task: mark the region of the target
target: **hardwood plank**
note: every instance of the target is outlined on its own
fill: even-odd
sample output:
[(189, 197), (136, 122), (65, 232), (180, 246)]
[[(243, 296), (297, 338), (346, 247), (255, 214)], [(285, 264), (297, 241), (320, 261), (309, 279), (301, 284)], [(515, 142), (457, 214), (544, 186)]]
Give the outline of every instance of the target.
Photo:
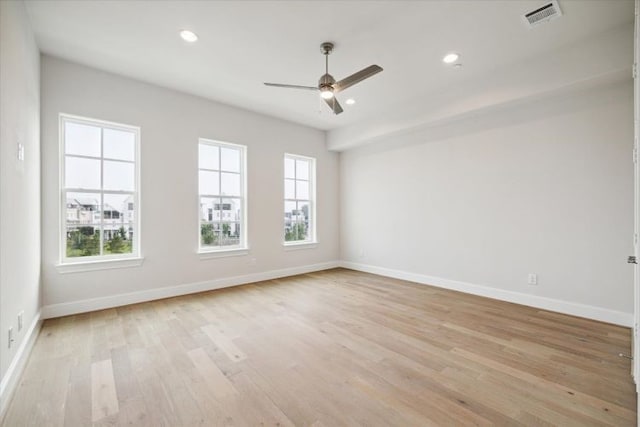
[(117, 396), (111, 358), (100, 362), (94, 362), (91, 366), (92, 421), (96, 422), (108, 416), (115, 414), (119, 411), (119, 406)]

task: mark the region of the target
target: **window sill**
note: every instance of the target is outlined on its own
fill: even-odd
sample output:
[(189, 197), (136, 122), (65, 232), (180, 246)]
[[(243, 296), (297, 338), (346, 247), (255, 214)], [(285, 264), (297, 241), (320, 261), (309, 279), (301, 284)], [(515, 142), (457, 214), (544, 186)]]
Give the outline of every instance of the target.
[(143, 256), (133, 258), (92, 261), (65, 263), (56, 264), (57, 271), (62, 274), (93, 271), (108, 269), (127, 268), (141, 266), (144, 260)]
[(198, 255), (200, 258), (200, 260), (204, 260), (220, 258), (240, 256), (244, 256), (249, 254), (249, 248), (238, 248), (236, 249), (215, 250), (205, 251), (198, 251)]
[(292, 243), (283, 243), (284, 249), (286, 251), (302, 250), (307, 249), (315, 249), (317, 246), (318, 242), (314, 241), (314, 242)]

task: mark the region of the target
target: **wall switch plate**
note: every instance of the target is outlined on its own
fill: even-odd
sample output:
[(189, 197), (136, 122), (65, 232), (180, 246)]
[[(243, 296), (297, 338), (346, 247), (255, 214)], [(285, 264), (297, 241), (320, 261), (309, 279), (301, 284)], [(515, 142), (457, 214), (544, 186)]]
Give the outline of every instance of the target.
[(528, 276), (528, 284), (531, 285), (537, 285), (538, 283), (538, 279), (537, 274), (531, 273)]
[(24, 311), (22, 311), (18, 313), (18, 332), (20, 332), (22, 330), (23, 326), (23, 319)]
[(11, 347), (14, 341), (13, 334), (13, 328), (11, 327), (9, 328), (8, 329), (8, 348), (12, 348)]
[(18, 143), (17, 152), (17, 157), (19, 161), (24, 161), (25, 149), (23, 144), (22, 143)]

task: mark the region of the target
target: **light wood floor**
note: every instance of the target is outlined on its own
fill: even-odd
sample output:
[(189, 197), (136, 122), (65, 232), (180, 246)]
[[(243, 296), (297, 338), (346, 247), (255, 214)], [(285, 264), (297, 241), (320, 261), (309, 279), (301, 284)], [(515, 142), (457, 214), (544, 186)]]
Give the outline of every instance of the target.
[(78, 426), (135, 425), (157, 426), (272, 425), (328, 426), (351, 425), (395, 425), (399, 426), (458, 425), (635, 425), (636, 402), (629, 361), (617, 355), (630, 352), (630, 330), (616, 326), (343, 269), (328, 271), (46, 321), (40, 334), (18, 390), (4, 420), (5, 426), (54, 425)]

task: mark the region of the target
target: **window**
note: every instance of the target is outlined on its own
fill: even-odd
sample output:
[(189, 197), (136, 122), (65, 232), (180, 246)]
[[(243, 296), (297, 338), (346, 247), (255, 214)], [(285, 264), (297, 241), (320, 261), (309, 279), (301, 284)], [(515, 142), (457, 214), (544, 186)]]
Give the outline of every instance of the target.
[(306, 243), (315, 243), (315, 159), (295, 155), (285, 154), (284, 163), (284, 238), (285, 244)]
[(246, 248), (246, 204), (245, 169), (246, 147), (239, 145), (208, 140), (200, 138), (199, 145), (199, 213), (200, 252), (222, 251)]
[(60, 124), (62, 160), (61, 165), (61, 231), (61, 263), (69, 263), (139, 257), (139, 192), (138, 187), (139, 159), (139, 128), (96, 120), (61, 115)]

